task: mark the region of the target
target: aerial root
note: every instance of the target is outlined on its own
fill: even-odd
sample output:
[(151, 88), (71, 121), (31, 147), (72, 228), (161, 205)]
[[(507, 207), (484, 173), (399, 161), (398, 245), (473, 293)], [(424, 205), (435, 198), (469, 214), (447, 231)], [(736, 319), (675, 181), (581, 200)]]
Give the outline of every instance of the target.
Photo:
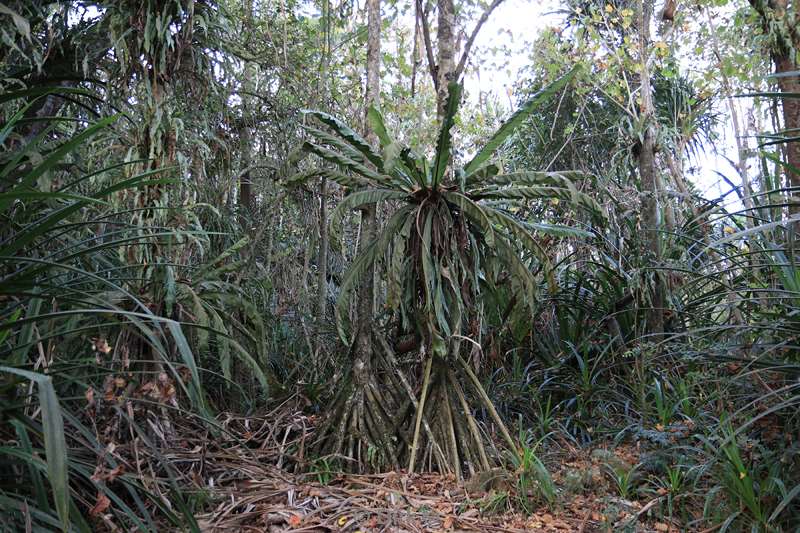
[(429, 355), (424, 359), (421, 383), (416, 390), (403, 367), (384, 339), (377, 339), (383, 349), (373, 352), (370, 372), (362, 372), (360, 383), (352, 370), (344, 381), (332, 404), (329, 417), (319, 426), (312, 449), (318, 456), (338, 461), (344, 470), (362, 472), (369, 470), (383, 471), (407, 466), (409, 472), (425, 469), (453, 475), (459, 480), (490, 469), (498, 459), (486, 449), (492, 442), (477, 424), (464, 385), (471, 385), (472, 397), (486, 410), (508, 447), (518, 453), (517, 446), (474, 372), (462, 358), (456, 357), (453, 365), (439, 356)]

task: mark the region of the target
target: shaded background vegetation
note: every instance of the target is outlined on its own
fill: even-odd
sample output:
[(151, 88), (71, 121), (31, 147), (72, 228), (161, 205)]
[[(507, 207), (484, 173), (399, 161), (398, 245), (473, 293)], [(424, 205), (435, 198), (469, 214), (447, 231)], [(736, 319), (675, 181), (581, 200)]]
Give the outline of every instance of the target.
[[(669, 13), (671, 2), (562, 2), (563, 20), (540, 33), (514, 83), (514, 116), (496, 96), (471, 92), (469, 78), (488, 64), (489, 52), (466, 47), (471, 34), (500, 2), (322, 3), (150, 0), (143, 2), (3, 2), (0, 117), (0, 526), (8, 530), (199, 529), (195, 516), (216, 503), (208, 480), (168, 454), (194, 437), (243, 445), (228, 424), (235, 417), (281, 426), (291, 447), (279, 466), (295, 472), (382, 471), (435, 469), (461, 478), (501, 466), (513, 474), (507, 505), (529, 512), (582, 489), (555, 485), (544, 464), (568, 447), (588, 449), (633, 443), (644, 452), (635, 466), (608, 461), (603, 474), (621, 498), (656, 497), (654, 512), (689, 529), (791, 531), (800, 519), (800, 458), (798, 445), (800, 274), (795, 256), (798, 176), (794, 5), (790, 2), (701, 2)], [(274, 416), (278, 405), (318, 420), (316, 445), (304, 447), (305, 430)], [(703, 190), (711, 175), (727, 184), (720, 196)], [(468, 80), (460, 107), (453, 94), (462, 75)], [(356, 443), (335, 440), (350, 428)]]

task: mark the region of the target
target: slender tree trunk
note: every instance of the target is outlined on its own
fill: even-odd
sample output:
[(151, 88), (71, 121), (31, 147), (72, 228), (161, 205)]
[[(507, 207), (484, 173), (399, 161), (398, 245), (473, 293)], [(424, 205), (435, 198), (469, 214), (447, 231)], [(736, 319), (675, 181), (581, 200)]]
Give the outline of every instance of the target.
[[(792, 57), (795, 52), (793, 51), (784, 55), (774, 57), (776, 73), (782, 75), (777, 79), (781, 92), (796, 94), (800, 93), (800, 78), (795, 74), (787, 75), (787, 73), (796, 72), (798, 67)], [(800, 135), (800, 99), (793, 97), (782, 98), (782, 106), (784, 129), (787, 133), (786, 135), (792, 137)], [(800, 142), (791, 142), (786, 144), (787, 161), (791, 168), (787, 169), (788, 186), (798, 189), (792, 192), (792, 196), (800, 196)], [(800, 213), (800, 203), (791, 203), (790, 208), (790, 214), (794, 215)]]
[[(317, 291), (317, 305), (316, 316), (318, 325), (322, 325), (326, 317), (327, 299), (327, 269), (329, 245), (327, 210), (327, 192), (328, 186), (326, 178), (322, 178), (320, 184), (319, 233), (319, 245), (317, 266), (318, 270)], [(329, 93), (329, 70), (331, 50), (331, 29), (330, 0), (325, 0), (323, 4), (325, 28), (322, 47), (323, 52), (320, 70), (318, 93), (322, 101), (322, 108), (327, 108)], [(321, 352), (323, 347), (323, 340), (320, 336), (320, 342), (317, 348), (317, 352)]]
[(320, 239), (318, 259), (318, 288), (317, 319), (319, 324), (323, 323), (326, 317), (327, 301), (327, 268), (329, 241), (326, 203), (327, 199), (327, 180), (323, 178), (320, 184), (320, 197), (319, 220)]
[[(240, 217), (243, 227), (249, 218), (248, 214), (252, 212), (252, 185), (250, 168), (252, 160), (252, 131), (248, 123), (248, 115), (252, 113), (251, 98), (247, 95), (255, 90), (254, 86), (256, 74), (255, 70), (256, 66), (253, 62), (248, 62), (245, 67), (245, 74), (243, 82), (244, 94), (242, 98), (242, 104), (244, 125), (240, 138), (240, 146), (242, 151), (241, 162), (242, 171), (239, 181), (239, 204), (246, 211)], [(253, 20), (253, 0), (245, 0), (245, 27), (251, 27)]]
[(437, 40), (438, 51), (437, 66), (437, 115), (440, 119), (443, 115), (448, 95), (448, 86), (450, 82), (454, 81), (456, 46), (455, 10), (453, 0), (438, 0), (438, 17)]
[[(649, 56), (650, 25), (653, 9), (652, 3), (647, 0), (639, 0), (639, 22), (640, 84), (641, 105), (640, 110), (644, 130), (638, 158), (638, 166), (642, 187), (645, 197), (643, 205), (642, 224), (646, 236), (647, 246), (651, 259), (656, 265), (660, 262), (662, 254), (659, 215), (658, 180), (655, 154), (656, 150), (655, 111), (652, 96), (650, 73), (648, 60)], [(664, 287), (659, 271), (655, 271), (651, 303), (647, 318), (648, 333), (660, 336), (663, 332)]]
[[(372, 350), (371, 341), (372, 322), (374, 311), (373, 307), (374, 297), (374, 272), (371, 267), (365, 275), (358, 295), (357, 312), (357, 325), (355, 345), (356, 367), (356, 380), (359, 381), (359, 369), (366, 369), (369, 365), (370, 354)], [(368, 18), (368, 31), (365, 106), (365, 114), (370, 105), (378, 107), (380, 102), (380, 27), (381, 23), (380, 6), (380, 0), (367, 0)], [(372, 204), (361, 210), (362, 224), (362, 233), (359, 246), (362, 250), (375, 239), (376, 206)], [(375, 142), (374, 134), (368, 132), (367, 139), (371, 144)], [(365, 120), (364, 131), (368, 131)]]
[[(799, 69), (795, 59), (800, 39), (797, 35), (797, 14), (793, 11), (789, 12), (790, 4), (789, 0), (772, 0), (770, 3), (777, 17), (786, 29), (785, 40), (789, 41), (774, 50), (773, 57), (778, 84), (781, 92), (795, 95), (800, 93), (800, 79), (795, 73)], [(800, 99), (791, 96), (782, 99), (783, 124), (788, 136), (797, 136), (800, 132)], [(786, 144), (787, 161), (791, 168), (787, 169), (788, 186), (795, 188), (800, 188), (800, 142), (791, 142)], [(794, 215), (800, 213), (800, 203), (792, 203), (789, 208), (790, 214)], [(792, 196), (799, 195), (800, 191), (793, 191)], [(797, 6), (790, 6), (796, 9)]]
[[(377, 107), (380, 105), (380, 64), (381, 42), (381, 23), (380, 0), (367, 0), (368, 18), (367, 66), (366, 73), (365, 111), (371, 105)], [(369, 133), (370, 141), (375, 141), (374, 133)]]
[(411, 58), (412, 71), (411, 78), (411, 97), (414, 98), (416, 91), (416, 80), (418, 68), (421, 61), (419, 55), (421, 35), (420, 20), (419, 14), (415, 14), (415, 24), (413, 36), (413, 46)]
[(249, 218), (248, 214), (252, 209), (252, 185), (250, 168), (252, 160), (251, 152), (252, 146), (252, 136), (250, 127), (245, 126), (242, 131), (240, 139), (242, 153), (241, 158), (241, 163), (242, 171), (239, 181), (239, 198), (238, 203), (246, 212), (241, 215), (241, 221), (244, 225)]
[[(748, 0), (760, 16), (765, 33), (770, 36), (770, 40), (774, 43), (771, 52), (780, 91), (787, 94), (800, 92), (800, 77), (791, 73), (798, 71), (796, 58), (797, 50), (800, 45), (800, 38), (796, 8), (789, 0)], [(788, 187), (799, 188), (789, 196), (797, 196), (800, 190), (800, 142), (790, 142), (784, 146), (787, 164), (791, 167), (785, 169)], [(797, 136), (800, 132), (800, 100), (792, 97), (782, 98), (783, 130), (790, 136)], [(792, 202), (789, 207), (790, 216), (800, 213), (800, 202)]]

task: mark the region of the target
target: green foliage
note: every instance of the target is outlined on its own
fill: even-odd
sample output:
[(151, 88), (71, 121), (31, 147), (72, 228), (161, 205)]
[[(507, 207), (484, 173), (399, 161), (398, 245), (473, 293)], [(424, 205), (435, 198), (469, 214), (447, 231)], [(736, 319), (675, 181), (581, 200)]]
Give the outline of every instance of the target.
[(616, 464), (608, 464), (605, 471), (612, 481), (620, 497), (626, 500), (634, 498), (636, 494), (639, 476), (635, 465), (629, 468), (626, 468)]
[(555, 484), (549, 472), (537, 454), (540, 442), (532, 442), (520, 435), (520, 455), (511, 455), (511, 465), (515, 468), (516, 482), (516, 498), (519, 505), (523, 510), (529, 513), (533, 512), (538, 505), (543, 503), (552, 506), (556, 503), (558, 495)]
[[(68, 492), (69, 476), (66, 462), (67, 452), (61, 409), (50, 377), (16, 368), (0, 366), (0, 372), (8, 373), (16, 375), (36, 383), (39, 390), (39, 403), (42, 413), (42, 429), (47, 468), (47, 477), (50, 483), (54, 502), (62, 530), (67, 531), (70, 525), (69, 514), (70, 496)], [(31, 447), (23, 426), (18, 426), (28, 442), (27, 448)], [(46, 501), (46, 497), (40, 493), (37, 498), (41, 501)], [(38, 473), (31, 472), (34, 477), (38, 482)]]
[[(3, 229), (0, 235), (0, 392), (6, 399), (0, 409), (0, 470), (4, 471), (0, 494), (12, 525), (28, 517), (39, 527), (88, 531), (85, 486), (93, 486), (109, 503), (114, 520), (142, 530), (156, 530), (151, 511), (174, 525), (195, 523), (179, 492), (174, 495), (175, 512), (132, 475), (123, 475), (115, 486), (95, 481), (82, 456), (97, 457), (100, 467), (112, 471), (118, 466), (112, 456), (102, 453), (107, 443), (90, 428), (106, 422), (102, 408), (115, 413), (122, 401), (137, 405), (123, 417), (132, 435), (142, 432), (133, 412), (142, 412), (150, 401), (132, 388), (123, 391), (115, 382), (153, 385), (151, 363), (162, 369), (160, 383), (174, 387), (161, 401), (172, 410), (185, 401), (187, 410), (213, 427), (197, 346), (202, 346), (202, 335), (187, 335), (185, 320), (195, 318), (182, 310), (194, 303), (212, 313), (212, 302), (234, 301), (236, 293), (218, 278), (239, 247), (234, 247), (197, 269), (164, 261), (155, 265), (125, 264), (126, 254), (136, 249), (169, 246), (179, 250), (186, 235), (203, 234), (126, 224), (131, 212), (117, 203), (127, 193), (178, 184), (176, 180), (159, 176), (160, 170), (127, 175), (128, 164), (104, 166), (85, 174), (71, 166), (88, 142), (107, 131), (117, 117), (98, 120), (79, 131), (40, 137), (29, 143), (20, 143), (27, 122), (20, 120), (31, 101), (21, 104), (1, 128), (8, 149), (2, 154), (3, 204)], [(238, 321), (219, 321), (215, 331), (206, 324), (188, 325), (197, 331), (212, 330), (219, 341), (235, 348), (266, 388), (266, 378), (247, 348), (230, 338)], [(10, 108), (25, 98), (47, 98), (52, 91), (22, 91), (3, 99)], [(27, 395), (21, 378), (37, 383), (38, 399)], [(157, 482), (174, 491), (174, 478)], [(238, 308), (247, 308), (247, 299), (236, 297)], [(106, 399), (95, 399), (94, 390), (105, 390)], [(195, 279), (189, 282), (185, 272), (196, 270)], [(157, 455), (157, 447), (150, 443), (145, 445)], [(131, 336), (141, 343), (124, 344)], [(250, 320), (261, 320), (251, 309)], [(153, 287), (146, 280), (164, 282)], [(42, 472), (51, 487), (46, 490)], [(46, 375), (33, 370), (45, 368)], [(114, 338), (122, 345), (111, 346)]]
[[(317, 13), (309, 5), (178, 0), (171, 2), (6, 2), (1, 4), (0, 189), (0, 484), (1, 528), (92, 531), (104, 526), (143, 531), (200, 527), (194, 517), (218, 504), (214, 489), (187, 481), (159, 433), (176, 420), (218, 437), (214, 411), (259, 411), (268, 399), (292, 395), (310, 412), (331, 409), (330, 392), (345, 390), (335, 336), (348, 343), (352, 293), (367, 273), (377, 271), (377, 304), (397, 313), (373, 323), (389, 349), (409, 336), (449, 362), (436, 361), (429, 391), (414, 372), (420, 361), (401, 353), (392, 365), (376, 357), (374, 375), (409, 381), (402, 388), (371, 384), (388, 399), (369, 413), (375, 423), (401, 409), (388, 439), (403, 460), (414, 423), (432, 426), (421, 438), (420, 462), (465, 474), (478, 463), (456, 439), (493, 442), (491, 430), (514, 418), (537, 435), (509, 444), (513, 483), (482, 501), (487, 513), (555, 504), (561, 488), (541, 460), (586, 445), (631, 445), (640, 453), (638, 465), (607, 464), (598, 490), (617, 494), (608, 508), (623, 509), (625, 500), (648, 497), (649, 515), (606, 527), (634, 528), (636, 519), (672, 519), (689, 530), (791, 531), (800, 518), (798, 444), (800, 287), (793, 191), (783, 185), (795, 169), (782, 158), (798, 136), (781, 130), (780, 106), (790, 99), (767, 73), (783, 24), (765, 25), (748, 3), (708, 2), (678, 12), (672, 25), (659, 23), (648, 53), (657, 123), (661, 258), (645, 253), (649, 228), (642, 228), (638, 154), (642, 131), (636, 82), (640, 67), (637, 5), (624, 1), (566, 1), (565, 27), (543, 30), (515, 84), (519, 109), (495, 129), (505, 105), (487, 95), (472, 96), (460, 113), (463, 87), (452, 84), (442, 124), (433, 128), (435, 91), (423, 78), (418, 32), (404, 27), (406, 5), (393, 6), (382, 27), (397, 49), (383, 55), (383, 113), (369, 108), (365, 116), (378, 146), (336, 117), (362, 117), (365, 31), (349, 3)], [(691, 183), (711, 154), (731, 148), (717, 143), (725, 100), (743, 92), (742, 151), (727, 197), (705, 199)], [(381, 225), (376, 238), (350, 257), (360, 235), (351, 212), (377, 204)], [(654, 284), (664, 287), (666, 335), (644, 336)], [(346, 441), (331, 456), (304, 464), (321, 484), (334, 480)], [(153, 479), (142, 480), (107, 448), (134, 444), (143, 453), (134, 464), (151, 469)], [(391, 461), (380, 439), (370, 435), (362, 457), (366, 468), (380, 469)], [(332, 202), (330, 250), (322, 254), (321, 224)], [(322, 177), (343, 187), (321, 196), (305, 184)], [(410, 421), (419, 390), (428, 394), (429, 406)], [(454, 392), (450, 425), (439, 405)], [(241, 199), (246, 176), (254, 190), (248, 206)], [(461, 4), (458, 16), (473, 14), (478, 5)], [(346, 390), (336, 408), (349, 417)], [(741, 178), (750, 178), (753, 195), (746, 199)], [(318, 288), (308, 281), (326, 267)], [(164, 397), (140, 392), (163, 386)], [(329, 306), (312, 314), (312, 299)], [(492, 463), (503, 456), (487, 445)]]
[[(381, 115), (373, 108), (368, 117), (381, 143), (383, 156), (351, 129), (325, 113), (309, 112), (338, 135), (339, 141), (331, 142), (331, 136), (313, 128), (308, 130), (317, 143), (307, 143), (307, 148), (325, 160), (365, 181), (367, 188), (350, 192), (331, 217), (333, 225), (349, 210), (373, 203), (392, 201), (401, 203), (373, 243), (369, 243), (354, 263), (343, 282), (337, 309), (337, 320), (342, 341), (347, 342), (346, 323), (349, 293), (370, 265), (383, 262), (393, 303), (398, 307), (406, 327), (414, 328), (438, 354), (445, 355), (447, 340), (464, 332), (468, 307), (486, 290), (494, 290), (508, 270), (510, 283), (522, 294), (525, 305), (532, 305), (536, 298), (536, 282), (530, 272), (530, 261), (537, 261), (547, 276), (550, 272), (549, 259), (534, 235), (587, 235), (581, 231), (522, 219), (515, 214), (527, 200), (560, 198), (598, 217), (600, 210), (595, 202), (572, 186), (570, 173), (533, 173), (503, 174), (483, 165), (522, 120), (534, 112), (537, 104), (566, 85), (572, 73), (554, 84), (509, 119), (469, 165), (460, 170), (451, 164), (452, 130), (462, 88), (452, 85), (432, 162), (391, 140)], [(326, 173), (328, 178), (346, 187), (355, 185), (348, 175)]]

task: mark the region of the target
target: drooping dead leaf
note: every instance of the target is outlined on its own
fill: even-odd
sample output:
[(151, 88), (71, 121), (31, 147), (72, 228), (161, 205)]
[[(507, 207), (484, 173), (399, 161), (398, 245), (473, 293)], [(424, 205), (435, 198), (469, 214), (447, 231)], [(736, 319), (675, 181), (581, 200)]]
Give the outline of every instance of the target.
[(99, 492), (97, 495), (96, 503), (93, 508), (89, 511), (90, 516), (97, 516), (103, 513), (110, 507), (111, 503), (108, 497), (104, 494)]
[(116, 467), (108, 472), (106, 479), (108, 482), (113, 482), (116, 478), (124, 473), (124, 467), (123, 465), (119, 465)]
[(104, 481), (105, 482), (113, 482), (116, 478), (124, 473), (124, 465), (119, 465), (113, 469), (108, 471), (105, 470), (102, 465), (98, 465), (90, 479), (93, 481), (98, 482)]

